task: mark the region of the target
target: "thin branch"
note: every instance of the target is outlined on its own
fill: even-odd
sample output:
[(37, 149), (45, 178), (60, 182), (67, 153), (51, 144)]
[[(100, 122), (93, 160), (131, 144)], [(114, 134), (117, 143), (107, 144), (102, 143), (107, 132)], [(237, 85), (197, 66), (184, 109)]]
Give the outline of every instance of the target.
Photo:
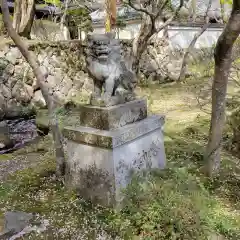
[(127, 4), (132, 8), (137, 11), (147, 14), (149, 16), (150, 16), (151, 19), (153, 19), (157, 16), (156, 15), (149, 11), (145, 8), (142, 7), (138, 5), (133, 3), (132, 0), (128, 0)]
[(62, 32), (63, 30), (64, 26), (67, 14), (67, 12), (69, 4), (69, 0), (66, 0), (65, 2), (64, 11), (62, 16), (60, 26)]
[(158, 28), (157, 29), (155, 25), (156, 33), (157, 33), (159, 32), (168, 26), (174, 19), (177, 15), (179, 11), (182, 7), (184, 3), (184, 0), (180, 0), (180, 4), (176, 10), (175, 11), (173, 15), (163, 24)]
[(210, 9), (212, 5), (212, 1), (214, 0), (209, 0), (209, 2), (207, 8), (206, 13), (204, 17), (205, 21), (208, 22), (207, 18), (208, 20), (208, 14)]
[(165, 0), (163, 4), (161, 6), (158, 12), (155, 17), (155, 20), (157, 20), (157, 19), (162, 13), (162, 12), (166, 6), (169, 0)]
[(192, 40), (185, 53), (183, 58), (181, 70), (179, 75), (178, 80), (179, 81), (183, 80), (185, 78), (186, 70), (188, 59), (188, 57), (190, 53), (193, 49), (198, 39), (207, 29), (211, 24), (212, 23), (205, 23), (203, 27), (201, 28), (199, 32), (197, 32)]

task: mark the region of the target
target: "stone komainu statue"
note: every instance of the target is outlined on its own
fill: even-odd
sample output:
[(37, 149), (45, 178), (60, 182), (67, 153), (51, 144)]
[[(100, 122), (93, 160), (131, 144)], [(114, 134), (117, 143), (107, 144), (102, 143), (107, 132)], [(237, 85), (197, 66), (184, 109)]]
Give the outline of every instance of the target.
[(89, 75), (93, 78), (94, 84), (94, 90), (91, 97), (90, 104), (100, 106), (111, 106), (131, 101), (135, 99), (134, 89), (136, 85), (137, 81), (136, 76), (132, 71), (127, 68), (125, 63), (121, 55), (121, 50), (119, 41), (113, 38), (113, 35), (109, 34), (93, 34), (88, 36), (88, 47), (87, 68)]

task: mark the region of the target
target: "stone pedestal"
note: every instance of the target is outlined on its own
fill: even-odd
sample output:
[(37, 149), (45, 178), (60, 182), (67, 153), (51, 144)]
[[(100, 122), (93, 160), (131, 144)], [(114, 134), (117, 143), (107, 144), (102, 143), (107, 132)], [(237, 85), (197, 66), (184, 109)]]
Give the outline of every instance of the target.
[(109, 205), (114, 205), (121, 201), (123, 196), (121, 191), (130, 181), (133, 172), (153, 168), (165, 168), (165, 155), (162, 129), (164, 124), (164, 116), (151, 116), (147, 117), (147, 106), (145, 100), (137, 100), (126, 104), (106, 108), (87, 106), (81, 107), (80, 120), (82, 126), (78, 127), (66, 127), (63, 132), (66, 142), (67, 159), (66, 166), (67, 171), (66, 176), (66, 183), (77, 190), (84, 198), (88, 198), (93, 201), (96, 200), (102, 204)]

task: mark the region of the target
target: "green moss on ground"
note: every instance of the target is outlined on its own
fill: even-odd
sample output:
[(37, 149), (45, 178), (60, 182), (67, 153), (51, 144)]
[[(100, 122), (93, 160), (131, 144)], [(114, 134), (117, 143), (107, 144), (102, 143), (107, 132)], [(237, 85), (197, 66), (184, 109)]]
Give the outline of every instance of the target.
[(4, 154), (0, 155), (0, 163), (2, 161), (6, 161), (12, 158), (12, 155), (10, 154)]
[[(78, 198), (75, 193), (66, 189), (61, 181), (54, 176), (55, 162), (53, 152), (50, 143), (51, 139), (47, 138), (28, 151), (36, 151), (36, 149), (46, 149), (38, 168), (24, 170), (11, 176), (8, 181), (0, 184), (0, 208), (2, 213), (8, 210), (18, 210), (37, 213), (50, 221), (51, 228), (46, 232), (39, 235), (35, 234), (29, 235), (24, 239), (77, 239), (77, 236), (82, 236), (82, 239), (97, 239), (97, 234), (101, 232), (106, 237), (103, 239), (116, 239), (116, 235), (124, 239), (195, 239), (199, 240), (208, 239), (217, 239), (213, 237), (220, 236), (224, 239), (240, 240), (240, 172), (235, 163), (239, 160), (223, 150), (221, 170), (219, 176), (211, 180), (206, 178), (202, 173), (203, 155), (207, 140), (209, 125), (209, 115), (199, 109), (197, 102), (194, 98), (198, 89), (194, 83), (188, 83), (155, 88), (138, 89), (140, 94), (147, 95), (150, 112), (166, 114), (165, 139), (165, 144), (168, 166), (166, 170), (152, 172), (147, 181), (143, 182), (141, 178), (135, 178), (126, 191), (127, 195), (124, 208), (119, 212), (99, 206), (95, 206)], [(70, 121), (75, 122), (75, 118), (65, 111), (61, 110), (59, 114), (62, 127)]]

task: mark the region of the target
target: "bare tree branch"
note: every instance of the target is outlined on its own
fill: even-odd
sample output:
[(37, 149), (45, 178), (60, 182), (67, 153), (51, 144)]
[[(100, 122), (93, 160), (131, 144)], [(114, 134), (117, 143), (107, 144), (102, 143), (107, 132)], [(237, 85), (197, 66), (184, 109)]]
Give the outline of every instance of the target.
[(208, 23), (209, 22), (208, 15), (210, 9), (212, 5), (212, 1), (214, 0), (209, 0), (209, 1), (206, 12), (204, 18), (206, 23)]
[(212, 4), (212, 0), (210, 0), (204, 17), (206, 22), (200, 30), (200, 31), (196, 33), (190, 44), (184, 54), (183, 61), (182, 59), (182, 64), (180, 72), (178, 79), (178, 81), (180, 81), (184, 79), (186, 74), (187, 63), (189, 58), (188, 57), (190, 53), (193, 49), (198, 39), (207, 29), (211, 24), (208, 20), (208, 13)]
[(149, 11), (145, 8), (141, 7), (140, 5), (136, 4), (133, 3), (132, 0), (128, 0), (127, 3), (130, 7), (137, 11), (147, 14), (149, 17), (154, 19), (156, 16), (156, 15)]
[(163, 4), (161, 5), (157, 14), (156, 13), (155, 20), (157, 20), (159, 18), (166, 6), (169, 1), (170, 0), (165, 0)]
[(168, 26), (174, 19), (177, 15), (179, 11), (182, 7), (184, 3), (184, 0), (180, 0), (180, 4), (174, 12), (172, 16), (173, 17), (171, 17), (163, 24), (158, 28), (157, 29), (155, 25), (156, 30), (157, 34), (159, 32)]

